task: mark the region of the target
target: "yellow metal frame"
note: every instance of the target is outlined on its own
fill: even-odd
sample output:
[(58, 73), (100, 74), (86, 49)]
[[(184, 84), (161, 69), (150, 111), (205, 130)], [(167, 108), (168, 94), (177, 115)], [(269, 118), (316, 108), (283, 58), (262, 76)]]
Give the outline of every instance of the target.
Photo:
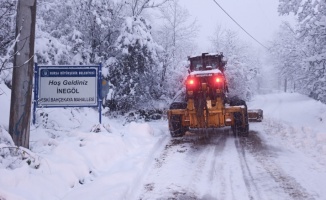
[[(243, 118), (245, 118), (245, 106), (231, 106), (225, 107), (222, 101), (218, 99), (214, 102), (207, 100), (208, 116), (208, 121), (206, 114), (206, 109), (204, 109), (203, 116), (197, 116), (197, 114), (194, 106), (194, 102), (191, 98), (189, 101), (188, 99), (188, 104), (186, 109), (172, 109), (167, 112), (169, 121), (172, 114), (173, 115), (182, 115), (182, 126), (186, 127), (195, 128), (205, 128), (207, 127), (212, 128), (216, 128), (235, 125), (234, 113), (241, 113)], [(243, 124), (241, 125), (245, 126), (244, 122)], [(245, 122), (245, 120), (241, 121)]]
[[(242, 126), (245, 127), (245, 118), (246, 110), (245, 106), (226, 106), (223, 98), (220, 97), (224, 94), (221, 89), (216, 89), (216, 94), (221, 96), (215, 99), (217, 100), (211, 100), (208, 96), (206, 99), (206, 105), (202, 116), (198, 116), (195, 107), (193, 99), (188, 99), (187, 105), (187, 109), (172, 109), (167, 112), (169, 121), (172, 115), (182, 115), (182, 126), (192, 128), (216, 128), (235, 125), (234, 113), (242, 113)], [(202, 83), (201, 87), (203, 92), (209, 92), (210, 88), (208, 87), (206, 83)], [(193, 91), (188, 91), (188, 95), (193, 95)]]

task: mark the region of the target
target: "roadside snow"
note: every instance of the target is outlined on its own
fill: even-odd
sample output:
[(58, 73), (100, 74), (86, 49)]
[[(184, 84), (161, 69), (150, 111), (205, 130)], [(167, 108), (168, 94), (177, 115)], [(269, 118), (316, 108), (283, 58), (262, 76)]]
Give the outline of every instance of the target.
[(326, 164), (326, 105), (298, 93), (274, 93), (276, 94), (259, 95), (255, 97), (253, 101), (248, 103), (250, 109), (260, 108), (263, 109), (264, 115), (264, 121), (267, 125), (264, 131), (271, 137), (281, 138), (282, 142), (282, 145), (291, 145), (296, 148), (300, 149), (316, 158), (321, 164)]
[(7, 86), (0, 82), (0, 114), (0, 126), (4, 126), (4, 128), (8, 130), (9, 121), (10, 105), (11, 91)]
[(6, 90), (4, 85), (0, 83), (0, 89), (5, 90), (6, 95), (0, 95), (0, 104), (6, 106), (1, 106), (0, 141), (0, 199), (10, 200), (23, 199), (43, 200), (58, 199), (123, 199), (137, 183), (136, 181), (147, 166), (148, 160), (153, 160), (155, 151), (166, 138), (165, 132), (161, 131), (167, 129), (167, 124), (164, 128), (159, 125), (155, 127), (146, 123), (140, 123), (132, 122), (123, 126), (123, 119), (109, 119), (103, 116), (103, 125), (100, 133), (90, 132), (98, 123), (98, 114), (96, 110), (89, 108), (73, 109), (75, 108), (41, 109), (37, 110), (37, 122), (35, 126), (31, 126), (30, 148), (32, 152), (32, 156), (38, 160), (38, 165), (27, 164), (27, 159), (22, 160), (20, 154), (24, 154), (24, 151), (19, 151), (18, 155), (11, 156), (8, 148), (13, 148), (12, 144), (4, 143), (11, 138), (7, 132), (8, 128), (10, 90)]
[[(24, 151), (30, 151), (22, 149), (15, 155), (10, 155), (7, 147), (13, 147), (8, 131), (8, 125), (10, 98), (10, 90), (0, 83), (0, 92), (5, 91), (0, 97), (0, 194), (0, 200), (23, 200), (86, 199), (126, 199), (137, 196), (143, 178), (149, 173), (151, 165), (168, 142), (170, 138), (166, 121), (161, 121), (146, 123), (139, 123), (133, 122), (123, 125), (123, 119), (113, 119), (103, 116), (103, 126), (98, 126), (98, 112), (92, 108), (46, 109), (38, 109), (37, 114), (37, 122), (35, 126), (31, 126), (30, 158), (20, 159)], [(250, 109), (260, 108), (264, 110), (264, 119), (262, 123), (250, 126), (260, 132), (265, 141), (278, 141), (273, 146), (292, 146), (294, 151), (302, 151), (320, 163), (326, 163), (326, 105), (299, 94), (278, 93), (256, 96), (254, 100), (248, 103)], [(318, 170), (324, 171), (316, 165), (312, 165), (310, 161), (307, 165), (297, 169), (293, 169), (294, 164), (286, 156), (281, 154), (278, 161), (289, 171), (302, 182), (307, 179), (306, 188), (313, 190), (318, 183), (309, 182), (309, 174), (303, 173), (301, 169), (314, 168), (312, 180), (316, 180)], [(300, 162), (300, 157), (292, 157), (293, 162)], [(90, 132), (96, 128), (100, 128), (101, 132)], [(319, 195), (325, 198), (325, 194), (318, 190)], [(229, 162), (229, 155), (225, 155), (225, 161)], [(32, 159), (32, 163), (27, 163), (28, 159)], [(246, 191), (240, 191), (239, 196)], [(173, 167), (177, 164), (170, 163)]]

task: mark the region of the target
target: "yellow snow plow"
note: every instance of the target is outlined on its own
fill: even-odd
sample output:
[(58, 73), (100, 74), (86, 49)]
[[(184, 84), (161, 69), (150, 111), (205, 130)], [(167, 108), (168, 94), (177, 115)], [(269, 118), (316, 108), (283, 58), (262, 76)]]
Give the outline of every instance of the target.
[[(228, 91), (227, 83), (224, 74), (224, 67), (226, 63), (223, 59), (223, 54), (207, 54), (205, 53), (200, 56), (189, 57), (190, 63), (190, 73), (186, 81), (186, 98), (184, 102), (174, 102), (171, 104), (167, 114), (168, 114), (169, 129), (172, 137), (180, 137), (184, 135), (186, 131), (190, 129), (207, 128), (217, 128), (231, 126), (234, 135), (247, 137), (249, 133), (249, 114), (247, 108), (246, 102), (236, 97), (229, 98), (225, 95)], [(262, 113), (250, 112), (253, 120), (255, 118), (257, 121), (262, 119)]]

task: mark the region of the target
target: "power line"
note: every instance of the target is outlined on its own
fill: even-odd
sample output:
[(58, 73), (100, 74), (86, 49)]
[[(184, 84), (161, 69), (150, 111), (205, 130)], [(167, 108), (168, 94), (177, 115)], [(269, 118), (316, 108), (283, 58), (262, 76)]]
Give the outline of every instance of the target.
[(219, 3), (216, 2), (216, 0), (213, 0), (218, 7), (234, 22), (249, 36), (259, 44), (263, 47), (267, 49), (268, 51), (268, 48), (256, 39), (242, 27), (239, 23), (228, 14)]

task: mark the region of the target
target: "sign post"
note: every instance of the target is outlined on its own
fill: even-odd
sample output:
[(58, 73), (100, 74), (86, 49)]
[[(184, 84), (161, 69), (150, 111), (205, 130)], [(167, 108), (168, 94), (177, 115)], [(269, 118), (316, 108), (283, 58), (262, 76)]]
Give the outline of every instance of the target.
[(101, 73), (102, 73), (101, 65), (91, 66), (44, 66), (35, 64), (35, 68), (34, 75), (35, 73), (34, 97), (33, 120), (33, 124), (35, 124), (35, 116), (36, 108), (63, 107), (98, 107), (99, 113), (99, 121), (101, 124), (101, 107), (102, 103), (101, 90), (102, 85), (101, 83), (102, 77)]
[(98, 103), (99, 109), (98, 107), (99, 111), (99, 123), (101, 124), (102, 119), (101, 115), (102, 111), (102, 93), (101, 95), (102, 87), (102, 65), (100, 62), (98, 73)]

